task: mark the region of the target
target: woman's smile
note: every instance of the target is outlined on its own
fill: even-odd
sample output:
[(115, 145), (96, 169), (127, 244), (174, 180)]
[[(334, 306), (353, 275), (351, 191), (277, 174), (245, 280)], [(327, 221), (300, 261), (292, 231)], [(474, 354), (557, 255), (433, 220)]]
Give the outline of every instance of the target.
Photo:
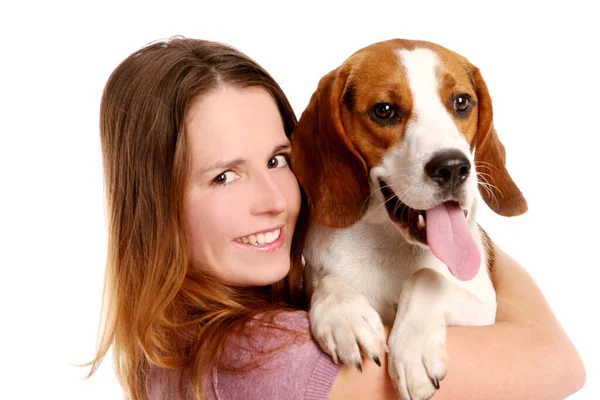
[(233, 242), (237, 245), (243, 248), (265, 252), (272, 252), (282, 248), (286, 238), (283, 227), (283, 226), (251, 234), (243, 237), (238, 238)]

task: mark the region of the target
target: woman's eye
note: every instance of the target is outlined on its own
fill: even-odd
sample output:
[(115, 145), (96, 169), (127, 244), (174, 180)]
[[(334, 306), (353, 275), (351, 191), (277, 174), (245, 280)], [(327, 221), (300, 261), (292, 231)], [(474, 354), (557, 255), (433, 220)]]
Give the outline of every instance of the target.
[(288, 163), (287, 157), (284, 155), (277, 155), (273, 157), (268, 161), (268, 167), (271, 168), (277, 168), (286, 166)]
[(228, 184), (238, 179), (239, 177), (237, 174), (232, 171), (227, 171), (220, 174), (216, 177), (213, 179), (213, 183), (219, 185), (223, 185)]

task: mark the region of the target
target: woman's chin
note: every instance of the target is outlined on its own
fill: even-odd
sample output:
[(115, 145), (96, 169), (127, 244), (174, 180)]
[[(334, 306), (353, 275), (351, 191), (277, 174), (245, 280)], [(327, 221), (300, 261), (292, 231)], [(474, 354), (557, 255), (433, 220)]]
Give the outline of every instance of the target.
[(260, 269), (263, 269), (255, 275), (249, 278), (253, 281), (250, 285), (255, 286), (265, 286), (273, 284), (285, 278), (288, 273), (290, 269), (288, 261), (288, 265), (275, 265), (269, 268), (271, 266), (264, 266)]

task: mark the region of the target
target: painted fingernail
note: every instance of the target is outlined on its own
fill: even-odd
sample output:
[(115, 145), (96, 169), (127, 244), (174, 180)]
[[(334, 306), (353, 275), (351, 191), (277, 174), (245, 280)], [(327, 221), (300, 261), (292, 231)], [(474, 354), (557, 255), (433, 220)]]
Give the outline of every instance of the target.
[(378, 366), (381, 367), (381, 363), (379, 357), (375, 356), (374, 355), (373, 359)]
[(361, 363), (357, 363), (356, 366), (358, 370), (362, 373), (362, 367)]
[(440, 388), (439, 381), (437, 378), (433, 378), (432, 381), (433, 385), (438, 389)]

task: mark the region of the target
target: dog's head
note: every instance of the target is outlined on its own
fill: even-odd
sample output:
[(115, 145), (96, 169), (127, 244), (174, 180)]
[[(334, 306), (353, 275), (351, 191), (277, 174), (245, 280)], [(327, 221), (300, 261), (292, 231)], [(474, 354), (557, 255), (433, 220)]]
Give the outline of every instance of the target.
[[(292, 166), (313, 205), (315, 222), (334, 229), (348, 227), (361, 219), (375, 197), (385, 202), (389, 215), (409, 241), (427, 243), (424, 227), (430, 211), (446, 207), (445, 218), (455, 218), (458, 210), (466, 214), (474, 205), (477, 187), (484, 200), (493, 211), (504, 216), (516, 216), (528, 210), (526, 200), (507, 172), (505, 164), (505, 150), (494, 129), (492, 103), (485, 83), (478, 69), (462, 56), (433, 43), (395, 39), (371, 45), (353, 54), (339, 67), (322, 78), (292, 136)], [(432, 212), (430, 218), (441, 215)]]
[(292, 136), (292, 164), (299, 180), (314, 206), (315, 221), (324, 226), (338, 228), (348, 227), (359, 220), (367, 209), (371, 191), (370, 181), (381, 186), (384, 195), (394, 194), (405, 206), (415, 210), (426, 210), (446, 201), (456, 201), (467, 211), (473, 202), (475, 188), (479, 185), (481, 195), (491, 209), (503, 216), (520, 215), (528, 209), (526, 201), (506, 170), (504, 146), (499, 140), (493, 125), (491, 98), (479, 70), (460, 55), (432, 43), (398, 39), (374, 44), (356, 52), (339, 67), (322, 78)]

